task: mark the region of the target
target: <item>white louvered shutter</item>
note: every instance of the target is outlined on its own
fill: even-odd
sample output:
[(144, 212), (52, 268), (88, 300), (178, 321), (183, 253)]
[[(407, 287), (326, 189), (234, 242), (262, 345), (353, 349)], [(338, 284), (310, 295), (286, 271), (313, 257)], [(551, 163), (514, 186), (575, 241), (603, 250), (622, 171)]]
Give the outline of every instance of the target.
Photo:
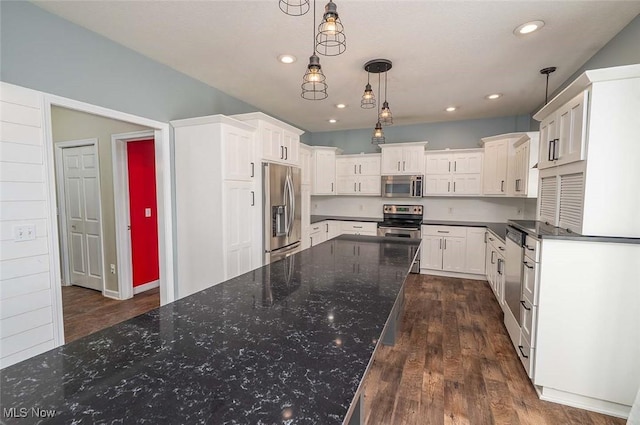
[(569, 229), (576, 232), (581, 233), (582, 225), (584, 186), (584, 173), (576, 173), (560, 176), (560, 189), (559, 212), (559, 218), (558, 227)]
[(546, 177), (541, 179), (540, 196), (539, 203), (540, 201), (540, 206), (539, 221), (548, 222), (554, 226), (556, 223), (556, 217), (558, 201), (557, 180), (557, 176)]

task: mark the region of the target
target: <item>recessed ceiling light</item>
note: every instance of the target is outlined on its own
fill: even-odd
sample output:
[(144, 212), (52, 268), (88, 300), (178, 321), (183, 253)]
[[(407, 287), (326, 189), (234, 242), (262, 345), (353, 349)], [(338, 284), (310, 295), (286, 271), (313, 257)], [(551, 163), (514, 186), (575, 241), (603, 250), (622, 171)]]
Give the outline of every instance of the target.
[(538, 30), (546, 24), (540, 20), (536, 20), (534, 21), (530, 21), (518, 26), (514, 30), (514, 34), (519, 35), (523, 35), (531, 33)]
[(489, 100), (494, 100), (499, 98), (503, 95), (499, 93), (493, 93), (495, 94), (491, 94), (484, 97)]
[(295, 56), (287, 54), (283, 54), (283, 55), (278, 56), (278, 60), (283, 63), (288, 64), (294, 63), (297, 59)]
[(342, 103), (337, 104), (335, 105), (338, 109), (342, 109), (346, 108), (347, 105)]
[(448, 107), (444, 110), (448, 112), (452, 112), (456, 110), (457, 108), (455, 106), (452, 106)]
[(331, 123), (335, 123), (338, 121), (335, 119), (329, 119), (328, 122)]

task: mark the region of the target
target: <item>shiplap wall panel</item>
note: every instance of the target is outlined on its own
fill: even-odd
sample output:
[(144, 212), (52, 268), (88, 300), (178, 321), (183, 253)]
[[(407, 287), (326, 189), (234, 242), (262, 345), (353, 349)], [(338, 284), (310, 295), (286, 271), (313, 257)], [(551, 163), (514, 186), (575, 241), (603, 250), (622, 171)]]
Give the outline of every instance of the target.
[[(52, 348), (56, 345), (54, 337), (54, 313), (58, 305), (55, 297), (60, 292), (54, 291), (53, 282), (59, 284), (52, 266), (54, 259), (52, 236), (49, 231), (52, 225), (51, 209), (48, 189), (50, 182), (45, 157), (43, 122), (43, 96), (39, 92), (0, 82), (0, 367), (5, 367)], [(35, 225), (37, 234), (35, 240), (19, 241), (14, 240), (14, 227), (21, 225)]]

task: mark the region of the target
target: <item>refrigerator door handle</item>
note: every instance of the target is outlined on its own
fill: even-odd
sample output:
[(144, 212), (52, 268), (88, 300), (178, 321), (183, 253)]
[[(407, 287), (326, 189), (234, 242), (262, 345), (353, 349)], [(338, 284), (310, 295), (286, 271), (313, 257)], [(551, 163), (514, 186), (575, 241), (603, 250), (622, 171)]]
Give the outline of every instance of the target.
[(293, 185), (292, 178), (288, 173), (286, 180), (288, 186), (289, 206), (289, 221), (287, 231), (287, 235), (290, 236), (293, 228), (296, 207), (295, 203), (294, 190)]

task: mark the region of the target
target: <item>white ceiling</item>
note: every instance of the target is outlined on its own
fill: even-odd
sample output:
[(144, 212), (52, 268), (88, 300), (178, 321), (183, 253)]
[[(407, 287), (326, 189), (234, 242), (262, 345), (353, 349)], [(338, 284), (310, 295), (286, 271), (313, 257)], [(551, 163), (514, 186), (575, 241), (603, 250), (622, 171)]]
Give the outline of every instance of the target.
[[(557, 66), (559, 70), (550, 77), (550, 93), (568, 78), (640, 12), (640, 1), (445, 1), (335, 0), (347, 37), (347, 51), (340, 56), (319, 58), (327, 79), (329, 97), (322, 101), (310, 101), (300, 98), (300, 85), (312, 48), (312, 12), (297, 18), (280, 12), (277, 0), (247, 1), (36, 1), (38, 6), (89, 29), (300, 127), (311, 132), (374, 127), (376, 111), (360, 109), (360, 100), (367, 76), (362, 66), (370, 59), (387, 58), (394, 63), (388, 74), (388, 100), (394, 113), (394, 125), (527, 114), (544, 102), (545, 77), (538, 72), (542, 67)], [(531, 20), (543, 20), (546, 24), (541, 30), (526, 36), (515, 36), (512, 31), (518, 25)], [(299, 59), (294, 64), (284, 65), (276, 60), (283, 53), (294, 54)], [(496, 101), (484, 100), (486, 94), (501, 92), (503, 97)], [(315, 5), (320, 18), (324, 4), (323, 0)], [(460, 109), (453, 113), (443, 112), (451, 104)], [(337, 103), (349, 104), (345, 110), (335, 109)], [(327, 123), (329, 118), (339, 119), (336, 124)]]

